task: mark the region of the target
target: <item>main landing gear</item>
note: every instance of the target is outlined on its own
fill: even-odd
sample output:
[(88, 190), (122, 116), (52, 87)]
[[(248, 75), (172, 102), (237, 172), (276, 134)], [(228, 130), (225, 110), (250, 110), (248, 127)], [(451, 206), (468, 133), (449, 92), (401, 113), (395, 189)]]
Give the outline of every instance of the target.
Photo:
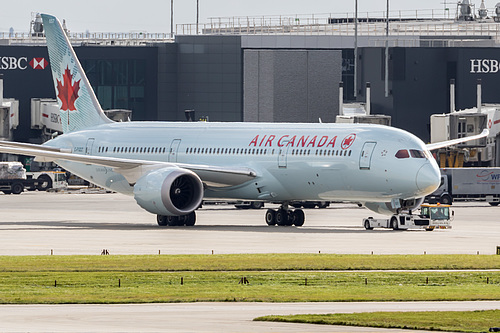
[(157, 222), (159, 226), (194, 226), (196, 221), (196, 214), (193, 210), (190, 214), (181, 216), (169, 216), (157, 215)]
[(302, 226), (305, 221), (305, 215), (302, 209), (289, 210), (288, 205), (283, 204), (278, 210), (268, 209), (265, 216), (266, 223), (270, 226), (274, 225), (283, 226), (291, 226), (293, 225), (298, 226)]

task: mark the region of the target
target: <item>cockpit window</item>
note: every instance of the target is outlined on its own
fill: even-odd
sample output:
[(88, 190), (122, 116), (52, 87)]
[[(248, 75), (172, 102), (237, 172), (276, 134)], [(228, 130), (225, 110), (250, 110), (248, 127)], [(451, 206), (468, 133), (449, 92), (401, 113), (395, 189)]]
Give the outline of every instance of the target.
[(402, 149), (398, 151), (395, 155), (396, 158), (401, 159), (405, 158), (409, 158), (410, 156), (407, 150), (406, 149)]
[(426, 158), (426, 157), (423, 151), (412, 149), (410, 151), (412, 157), (415, 158)]
[(400, 149), (395, 155), (396, 158), (401, 159), (409, 158), (410, 156), (413, 158), (417, 158), (422, 159), (420, 158), (426, 159), (430, 159), (429, 155), (431, 155), (425, 151), (414, 149), (408, 149), (410, 150), (404, 149)]

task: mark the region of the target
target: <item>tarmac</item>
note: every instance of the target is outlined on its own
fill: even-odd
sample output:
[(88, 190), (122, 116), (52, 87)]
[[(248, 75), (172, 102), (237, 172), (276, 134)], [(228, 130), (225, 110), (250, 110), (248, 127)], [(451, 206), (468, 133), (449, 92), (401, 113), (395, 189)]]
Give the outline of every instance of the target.
[[(377, 214), (353, 204), (337, 203), (326, 209), (305, 209), (306, 221), (303, 227), (268, 227), (264, 220), (265, 210), (241, 210), (228, 205), (206, 205), (197, 212), (197, 222), (195, 227), (158, 227), (156, 217), (137, 206), (133, 198), (113, 193), (59, 193), (25, 192), (20, 195), (0, 195), (0, 255), (71, 255), (75, 254), (98, 255), (105, 249), (111, 254), (179, 254), (278, 253), (429, 254), (495, 254), (500, 242), (499, 207), (492, 207), (483, 202), (454, 203), (455, 216), (452, 230), (423, 231), (396, 231), (385, 229), (365, 230), (362, 226), (362, 219)], [(9, 332), (199, 332), (374, 332), (385, 331), (380, 329), (255, 322), (251, 320), (258, 316), (272, 314), (353, 312), (374, 311), (459, 310), (500, 309), (500, 302), (437, 302), (367, 303), (223, 303), (100, 305), (0, 305), (0, 332)]]

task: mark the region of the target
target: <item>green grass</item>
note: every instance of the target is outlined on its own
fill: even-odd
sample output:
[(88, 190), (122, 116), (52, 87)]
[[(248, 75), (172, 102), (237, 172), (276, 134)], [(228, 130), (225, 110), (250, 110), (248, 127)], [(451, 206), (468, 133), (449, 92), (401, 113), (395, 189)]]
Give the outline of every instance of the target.
[[(311, 271), (208, 271), (158, 272), (148, 271), (48, 271), (0, 272), (0, 303), (7, 304), (49, 303), (143, 303), (166, 302), (223, 301), (292, 302), (347, 301), (423, 301), (500, 300), (500, 272), (463, 271), (455, 272), (420, 272), (416, 271), (404, 272), (365, 271), (339, 272)], [(244, 276), (248, 280), (248, 284), (239, 283)]]
[[(475, 271), (462, 269), (496, 269), (500, 264), (500, 256), (484, 256), (462, 255), (438, 256), (426, 255), (415, 256), (382, 255), (273, 254), (258, 254), (254, 255), (200, 255), (112, 256), (32, 256), (0, 257), (0, 304), (19, 304), (38, 303), (42, 304), (77, 303), (137, 303), (215, 301), (301, 302), (316, 301), (424, 301), (453, 300), (500, 300), (500, 271)], [(452, 269), (446, 272), (427, 271), (423, 272), (417, 270), (433, 268)], [(250, 284), (240, 284), (241, 277), (246, 277)], [(407, 269), (410, 271), (391, 271)]]
[[(474, 255), (344, 255), (322, 254), (251, 254), (247, 255), (160, 255), (138, 256), (28, 256), (0, 257), (0, 304), (48, 304), (89, 303), (100, 304), (215, 301), (241, 302), (245, 301), (268, 302), (371, 301), (427, 301), (500, 300), (500, 263), (500, 256)], [(500, 317), (498, 312), (482, 311), (462, 314), (452, 313), (416, 313), (365, 314), (295, 317), (291, 318), (275, 317), (266, 319), (291, 321), (304, 320), (317, 323), (385, 327), (398, 327), (475, 332), (487, 330), (488, 326), (500, 326), (490, 320)], [(239, 283), (243, 277), (248, 280), (248, 284)]]
[[(408, 301), (467, 300), (500, 300), (500, 273), (492, 274), (488, 285), (481, 273), (440, 274), (404, 273), (369, 273), (360, 275), (351, 273), (326, 273), (230, 272), (178, 272), (174, 273), (148, 272), (108, 273), (102, 272), (51, 272), (47, 273), (0, 273), (0, 303), (8, 304), (19, 303), (139, 303), (162, 302), (227, 301), (292, 302), (327, 301)], [(250, 284), (244, 285), (239, 283), (242, 277), (246, 277)], [(430, 281), (426, 284), (428, 276)]]
[(381, 312), (365, 313), (343, 314), (308, 315), (274, 316), (267, 316), (254, 319), (260, 321), (272, 321), (316, 324), (357, 326), (387, 328), (414, 329), (423, 330), (432, 330), (462, 332), (487, 332), (490, 327), (500, 327), (500, 310), (490, 310), (488, 311), (470, 311), (464, 312), (460, 311), (426, 312)]
[(236, 255), (183, 255), (105, 256), (0, 256), (0, 272), (24, 272), (63, 271), (67, 272), (90, 271), (101, 272), (154, 271), (271, 271), (339, 270), (425, 270), (448, 269), (452, 270), (461, 269), (500, 269), (500, 256), (492, 255), (347, 255), (325, 254), (240, 254)]

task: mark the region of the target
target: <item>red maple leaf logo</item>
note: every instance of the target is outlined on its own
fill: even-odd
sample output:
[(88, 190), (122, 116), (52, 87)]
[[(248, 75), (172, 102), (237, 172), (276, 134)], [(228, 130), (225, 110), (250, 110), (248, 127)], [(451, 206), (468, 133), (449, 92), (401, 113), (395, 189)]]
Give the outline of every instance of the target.
[(353, 133), (344, 138), (341, 144), (341, 148), (344, 149), (348, 149), (353, 143), (356, 137), (356, 134)]
[(81, 80), (76, 81), (72, 85), (72, 76), (68, 66), (63, 75), (63, 83), (56, 79), (57, 83), (57, 87), (58, 93), (57, 97), (61, 100), (62, 105), (60, 110), (67, 111), (76, 111), (76, 108), (74, 104), (76, 100), (79, 96), (78, 93), (80, 88), (79, 85)]

